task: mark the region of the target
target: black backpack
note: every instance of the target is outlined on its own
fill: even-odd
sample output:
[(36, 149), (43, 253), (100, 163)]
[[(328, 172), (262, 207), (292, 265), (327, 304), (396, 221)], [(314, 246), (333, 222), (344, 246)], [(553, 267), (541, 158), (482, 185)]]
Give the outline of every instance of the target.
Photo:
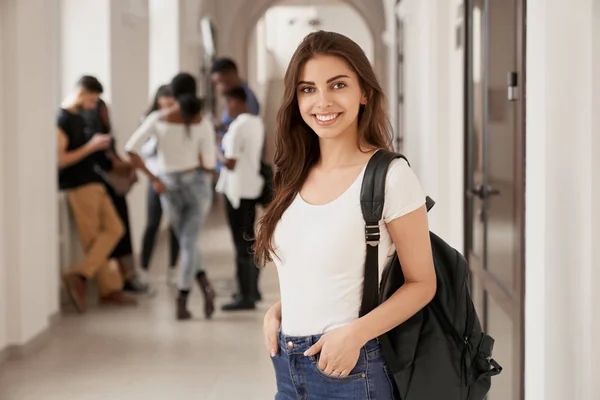
[[(490, 389), (492, 376), (499, 374), (502, 369), (491, 357), (494, 339), (483, 332), (469, 293), (468, 268), (465, 258), (456, 250), (430, 231), (430, 236), (437, 280), (437, 291), (433, 300), (424, 308), (402, 324), (379, 337), (382, 353), (392, 374), (401, 400), (483, 400)], [(364, 289), (360, 315), (365, 315), (390, 297), (404, 282), (401, 266), (396, 254), (391, 257), (384, 269), (380, 286), (378, 283), (378, 260), (379, 222), (382, 218), (387, 173), (390, 162), (397, 158), (406, 158), (400, 154), (379, 149), (372, 157), (367, 166), (361, 187), (361, 207), (366, 226), (365, 230), (367, 246), (364, 279)], [(428, 212), (435, 203), (427, 196), (426, 203)]]

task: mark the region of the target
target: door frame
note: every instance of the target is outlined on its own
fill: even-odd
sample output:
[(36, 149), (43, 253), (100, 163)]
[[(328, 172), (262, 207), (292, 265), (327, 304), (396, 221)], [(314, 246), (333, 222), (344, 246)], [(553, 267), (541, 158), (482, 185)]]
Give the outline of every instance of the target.
[[(517, 137), (515, 141), (515, 214), (514, 218), (515, 242), (514, 279), (512, 293), (507, 292), (484, 266), (471, 265), (471, 274), (480, 282), (483, 289), (491, 294), (500, 307), (511, 317), (513, 325), (513, 349), (514, 371), (505, 371), (513, 375), (513, 392), (519, 400), (524, 400), (525, 394), (525, 275), (525, 191), (526, 95), (526, 18), (527, 0), (517, 0), (517, 38), (518, 102), (515, 126)], [(464, 5), (464, 79), (464, 168), (464, 254), (469, 255), (472, 239), (473, 216), (469, 212), (469, 200), (467, 193), (472, 187), (472, 175), (469, 169), (469, 159), (472, 149), (472, 144), (469, 138), (473, 122), (473, 90), (472, 83), (473, 47), (472, 30), (473, 32), (472, 9), (473, 0), (465, 0)]]

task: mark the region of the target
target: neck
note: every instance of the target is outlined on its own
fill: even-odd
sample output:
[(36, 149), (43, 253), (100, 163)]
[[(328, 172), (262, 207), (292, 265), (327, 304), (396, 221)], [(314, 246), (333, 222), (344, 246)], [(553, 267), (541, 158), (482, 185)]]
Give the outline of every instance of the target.
[(358, 131), (358, 127), (353, 125), (345, 132), (332, 139), (319, 139), (320, 151), (320, 158), (318, 165), (325, 170), (330, 170), (341, 167), (350, 166), (362, 161), (361, 154), (366, 150), (366, 146), (361, 145), (361, 149), (357, 145)]
[(238, 116), (242, 114), (249, 113), (249, 109), (246, 107), (240, 109), (235, 111), (230, 117), (234, 119), (238, 117)]

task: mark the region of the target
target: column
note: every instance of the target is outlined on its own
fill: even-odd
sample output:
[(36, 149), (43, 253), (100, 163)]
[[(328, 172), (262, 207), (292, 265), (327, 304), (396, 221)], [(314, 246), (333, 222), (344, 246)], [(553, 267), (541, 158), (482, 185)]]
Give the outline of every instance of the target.
[[(593, 73), (592, 80), (592, 108), (593, 112), (592, 131), (592, 145), (593, 163), (591, 171), (592, 177), (591, 185), (592, 189), (591, 213), (593, 218), (591, 224), (593, 231), (591, 237), (591, 243), (594, 248), (592, 258), (594, 265), (592, 269), (593, 276), (591, 280), (592, 294), (592, 323), (590, 327), (592, 334), (600, 333), (600, 292), (598, 288), (600, 284), (600, 270), (599, 266), (600, 254), (600, 219), (600, 179), (600, 128), (600, 86), (600, 0), (594, 0), (593, 7), (593, 23), (592, 44), (593, 64), (592, 69)], [(597, 360), (600, 356), (600, 342), (593, 340), (591, 350), (592, 360)], [(588, 376), (595, 377), (600, 376), (600, 365), (595, 361)], [(600, 398), (600, 385), (595, 384), (590, 389), (592, 399)], [(593, 377), (588, 385), (594, 381)]]
[(594, 339), (598, 334), (591, 329), (600, 323), (597, 313), (598, 290), (597, 253), (598, 242), (593, 242), (593, 234), (597, 232), (597, 206), (600, 202), (594, 185), (593, 149), (597, 144), (597, 118), (592, 102), (594, 94), (592, 83), (597, 82), (598, 66), (593, 65), (593, 29), (597, 29), (592, 10), (593, 0), (583, 0), (568, 4), (559, 0), (528, 0), (527, 106), (526, 231), (526, 301), (525, 348), (526, 400), (550, 400), (570, 398), (593, 399), (597, 386), (593, 372), (598, 354), (598, 346)]
[[(0, 4), (0, 183), (0, 285), (0, 352), (8, 346), (19, 346), (34, 342), (49, 326), (49, 318), (58, 311), (58, 305), (57, 202), (57, 178), (55, 118), (58, 95), (58, 35), (59, 29), (58, 0), (6, 0)], [(23, 349), (17, 348), (17, 354)]]
[(168, 83), (174, 75), (182, 71), (187, 72), (198, 78), (198, 85), (200, 90), (203, 83), (201, 75), (202, 55), (202, 45), (200, 27), (200, 19), (204, 2), (199, 0), (174, 0), (170, 1), (158, 0), (149, 0), (150, 46), (150, 92), (152, 97), (160, 85)]
[(149, 82), (150, 97), (154, 96), (156, 90), (160, 85), (168, 83), (175, 74), (179, 72), (180, 68), (180, 47), (179, 43), (180, 33), (180, 1), (149, 0), (149, 9), (150, 49)]

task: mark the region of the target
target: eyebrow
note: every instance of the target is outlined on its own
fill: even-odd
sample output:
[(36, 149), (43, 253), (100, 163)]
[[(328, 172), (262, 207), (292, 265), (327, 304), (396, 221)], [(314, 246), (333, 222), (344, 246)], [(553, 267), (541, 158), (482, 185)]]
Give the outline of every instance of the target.
[[(349, 78), (349, 76), (345, 75), (338, 75), (328, 79), (326, 83), (328, 84), (331, 83), (331, 82), (341, 78)], [(305, 84), (308, 85), (315, 85), (315, 83), (314, 82), (306, 81), (299, 81), (297, 85)]]

